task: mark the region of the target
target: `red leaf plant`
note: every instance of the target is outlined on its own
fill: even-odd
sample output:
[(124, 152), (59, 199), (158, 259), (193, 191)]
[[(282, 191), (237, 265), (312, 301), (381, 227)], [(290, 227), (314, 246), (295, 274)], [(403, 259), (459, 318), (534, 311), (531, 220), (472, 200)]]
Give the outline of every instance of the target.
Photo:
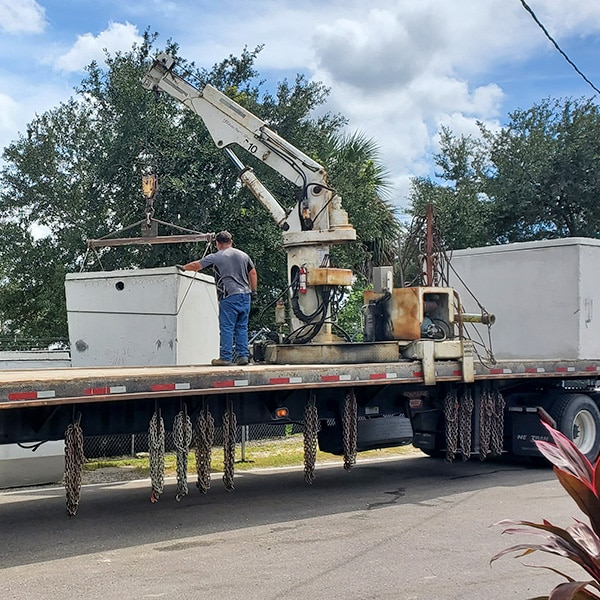
[(502, 533), (511, 534), (520, 534), (525, 533), (542, 538), (542, 543), (526, 543), (515, 545), (500, 552), (491, 558), (491, 562), (507, 554), (520, 552), (517, 557), (526, 556), (536, 551), (540, 551), (565, 557), (579, 565), (591, 578), (586, 581), (577, 581), (568, 575), (551, 567), (541, 567), (562, 575), (567, 581), (556, 586), (548, 596), (542, 596), (531, 600), (600, 600), (600, 456), (594, 465), (583, 455), (571, 440), (543, 421), (554, 442), (540, 441), (535, 442), (539, 450), (553, 465), (554, 471), (560, 483), (577, 504), (580, 509), (589, 519), (590, 525), (574, 518), (575, 524), (565, 529), (560, 528), (545, 520), (541, 524), (525, 521), (504, 520), (494, 525), (506, 526)]

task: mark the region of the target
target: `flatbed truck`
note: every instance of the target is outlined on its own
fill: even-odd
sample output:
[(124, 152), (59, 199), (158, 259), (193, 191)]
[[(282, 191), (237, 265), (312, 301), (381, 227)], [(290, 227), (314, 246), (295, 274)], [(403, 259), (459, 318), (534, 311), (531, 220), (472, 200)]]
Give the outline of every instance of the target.
[[(600, 413), (597, 387), (600, 353), (585, 356), (553, 354), (519, 358), (519, 336), (514, 337), (514, 358), (479, 360), (472, 341), (464, 335), (464, 322), (477, 321), (492, 325), (490, 314), (468, 315), (453, 288), (434, 286), (430, 273), (423, 287), (393, 288), (391, 270), (384, 270), (380, 283), (365, 293), (365, 343), (341, 342), (332, 331), (331, 298), (352, 282), (352, 272), (328, 265), (329, 245), (353, 241), (357, 237), (323, 167), (292, 146), (245, 109), (210, 86), (198, 92), (174, 72), (174, 61), (167, 55), (158, 56), (143, 83), (147, 89), (169, 93), (202, 118), (217, 146), (223, 148), (239, 170), (239, 177), (282, 228), (283, 246), (287, 253), (292, 332), (283, 343), (267, 344), (253, 365), (218, 367), (203, 365), (75, 367), (0, 371), (0, 445), (65, 439), (68, 514), (76, 513), (83, 461), (81, 435), (141, 434), (150, 430), (151, 438), (177, 427), (179, 438), (184, 438), (182, 458), (192, 443), (204, 446), (202, 491), (208, 488), (205, 477), (210, 466), (210, 433), (216, 424), (223, 425), (229, 472), (225, 484), (231, 487), (236, 426), (270, 423), (301, 423), (304, 432), (306, 480), (312, 482), (316, 448), (344, 456), (344, 467), (351, 468), (359, 451), (411, 443), (429, 456), (444, 456), (449, 460), (502, 454), (537, 455), (534, 440), (548, 436), (540, 421), (544, 418), (572, 439), (591, 461), (600, 453)], [(229, 148), (234, 142), (302, 188), (297, 206), (287, 213)], [(588, 296), (560, 309), (570, 314), (585, 313), (584, 326), (592, 328), (592, 297)], [(151, 459), (154, 500), (161, 494), (161, 464)], [(517, 298), (534, 311), (538, 306), (517, 292), (505, 303), (512, 311)]]

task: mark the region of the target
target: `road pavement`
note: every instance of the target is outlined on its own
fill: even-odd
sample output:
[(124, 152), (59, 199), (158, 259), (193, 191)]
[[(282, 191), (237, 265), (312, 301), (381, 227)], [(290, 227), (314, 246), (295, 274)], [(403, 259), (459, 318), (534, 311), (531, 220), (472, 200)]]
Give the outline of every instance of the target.
[(315, 483), (306, 486), (301, 469), (257, 470), (236, 474), (234, 493), (225, 491), (218, 475), (206, 495), (199, 493), (191, 479), (189, 496), (175, 502), (175, 480), (168, 480), (159, 504), (151, 504), (149, 481), (88, 485), (83, 488), (78, 516), (67, 518), (61, 487), (0, 492), (0, 596), (1, 600), (190, 599), (240, 600), (318, 599), (349, 600), (479, 600), (534, 597), (550, 591), (562, 579), (546, 570), (527, 568), (523, 564), (551, 564), (580, 577), (568, 561), (551, 561), (539, 553), (521, 560), (506, 556), (490, 566), (489, 560), (498, 550), (527, 539), (501, 535), (501, 528), (489, 526), (504, 518), (539, 520), (544, 517), (563, 527), (582, 515), (557, 482), (551, 470), (506, 462), (481, 462), (477, 459), (449, 464), (441, 460), (412, 455), (407, 457), (360, 462), (348, 473), (340, 466), (317, 465)]

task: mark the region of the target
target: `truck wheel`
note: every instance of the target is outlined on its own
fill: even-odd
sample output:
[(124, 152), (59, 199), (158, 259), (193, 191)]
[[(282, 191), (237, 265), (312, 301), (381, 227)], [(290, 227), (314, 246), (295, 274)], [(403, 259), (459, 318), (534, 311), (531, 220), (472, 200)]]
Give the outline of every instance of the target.
[(597, 405), (589, 396), (582, 394), (567, 394), (558, 398), (549, 414), (557, 421), (557, 429), (571, 439), (582, 453), (593, 463), (600, 453), (600, 411)]

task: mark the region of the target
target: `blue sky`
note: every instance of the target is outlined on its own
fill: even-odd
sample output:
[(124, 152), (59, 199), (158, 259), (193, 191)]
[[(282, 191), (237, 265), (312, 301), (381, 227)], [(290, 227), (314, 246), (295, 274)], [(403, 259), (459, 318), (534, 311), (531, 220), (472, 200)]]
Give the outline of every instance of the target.
[[(208, 68), (230, 54), (239, 55), (244, 46), (266, 45), (255, 65), (269, 85), (299, 72), (332, 88), (326, 110), (343, 113), (349, 120), (349, 132), (357, 130), (376, 140), (392, 179), (392, 202), (404, 207), (410, 177), (430, 175), (440, 125), (446, 125), (457, 133), (476, 133), (476, 119), (496, 128), (505, 123), (509, 112), (517, 108), (527, 108), (547, 97), (592, 97), (594, 92), (550, 44), (518, 0), (307, 0), (301, 3), (286, 0), (25, 0), (0, 0), (0, 149), (16, 139), (34, 117), (66, 100), (84, 76), (83, 67), (94, 59), (103, 60), (103, 47), (112, 52), (129, 49), (147, 27), (160, 34), (159, 47), (170, 38), (180, 44), (182, 56)], [(555, 40), (592, 82), (600, 88), (600, 3), (596, 0), (527, 0)]]

